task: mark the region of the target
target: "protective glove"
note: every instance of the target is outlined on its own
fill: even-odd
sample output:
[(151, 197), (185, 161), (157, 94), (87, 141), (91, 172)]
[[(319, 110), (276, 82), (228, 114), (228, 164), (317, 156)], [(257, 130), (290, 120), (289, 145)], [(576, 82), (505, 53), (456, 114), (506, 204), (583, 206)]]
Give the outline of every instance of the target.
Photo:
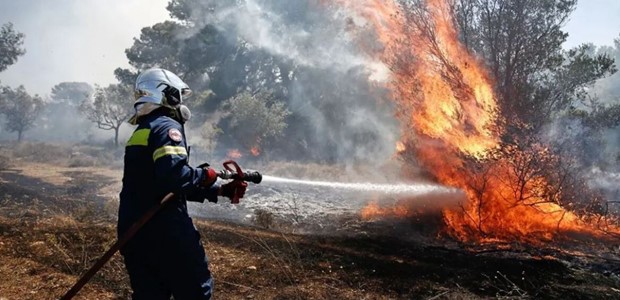
[(217, 180), (217, 171), (211, 168), (210, 169), (208, 165), (204, 167), (201, 168), (204, 170), (205, 174), (205, 178), (200, 184), (201, 186), (208, 187), (212, 186)]
[(209, 187), (205, 187), (201, 186), (196, 190), (191, 193), (186, 193), (185, 196), (187, 201), (204, 203), (206, 199), (208, 202), (218, 203), (218, 196), (220, 192), (220, 184), (216, 182)]
[(238, 180), (234, 180), (221, 186), (220, 191), (220, 195), (227, 198), (231, 199), (231, 203), (238, 203), (239, 199), (244, 197), (248, 185), (246, 182)]

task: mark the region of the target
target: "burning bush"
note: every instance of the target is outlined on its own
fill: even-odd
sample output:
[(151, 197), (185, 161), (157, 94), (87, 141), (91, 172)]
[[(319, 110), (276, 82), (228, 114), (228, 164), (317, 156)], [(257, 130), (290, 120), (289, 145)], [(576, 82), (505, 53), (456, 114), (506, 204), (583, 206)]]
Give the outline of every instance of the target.
[[(372, 54), (381, 58), (392, 70), (392, 80), (388, 85), (398, 109), (398, 116), (404, 129), (397, 152), (408, 161), (411, 156), (439, 182), (463, 189), (468, 196), (458, 209), (444, 209), (444, 219), (449, 234), (463, 241), (516, 240), (533, 242), (555, 238), (558, 232), (575, 232), (598, 236), (602, 233), (591, 216), (602, 212), (600, 198), (586, 187), (571, 157), (563, 155), (538, 139), (539, 128), (547, 119), (537, 118), (534, 123), (524, 115), (515, 115), (516, 111), (502, 111), (507, 107), (518, 107), (506, 102), (535, 101), (547, 103), (545, 99), (522, 99), (518, 97), (530, 97), (531, 93), (502, 93), (499, 98), (494, 94), (498, 86), (504, 87), (502, 82), (496, 83), (483, 64), (473, 53), (460, 42), (451, 2), (442, 0), (413, 1), (402, 4), (369, 0), (360, 5), (345, 1), (344, 5), (354, 8), (371, 23), (380, 41), (385, 47)], [(568, 102), (586, 85), (609, 71), (608, 59), (590, 60), (571, 52), (567, 63), (590, 63), (596, 71), (574, 81), (570, 91), (564, 91), (559, 97), (566, 97), (562, 101)], [(570, 80), (570, 72), (550, 68), (548, 72), (562, 73), (565, 80)]]

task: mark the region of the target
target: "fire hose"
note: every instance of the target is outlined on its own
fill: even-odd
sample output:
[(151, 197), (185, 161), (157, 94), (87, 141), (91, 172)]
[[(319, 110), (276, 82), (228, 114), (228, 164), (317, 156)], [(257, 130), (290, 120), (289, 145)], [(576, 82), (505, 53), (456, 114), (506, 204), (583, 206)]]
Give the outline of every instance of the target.
[[(81, 289), (109, 260), (117, 251), (121, 248), (170, 200), (174, 199), (175, 193), (168, 193), (159, 203), (150, 209), (139, 219), (100, 257), (90, 269), (86, 271), (65, 295), (59, 299), (63, 300), (68, 300), (73, 298)], [(235, 161), (231, 160), (224, 162), (224, 170), (219, 171), (217, 174), (219, 178), (229, 180), (237, 181), (243, 184), (248, 184), (245, 182), (251, 182), (257, 184), (262, 181), (262, 175), (256, 171), (250, 171), (244, 172)], [(231, 203), (235, 204), (239, 203), (240, 196), (236, 191), (231, 199)]]

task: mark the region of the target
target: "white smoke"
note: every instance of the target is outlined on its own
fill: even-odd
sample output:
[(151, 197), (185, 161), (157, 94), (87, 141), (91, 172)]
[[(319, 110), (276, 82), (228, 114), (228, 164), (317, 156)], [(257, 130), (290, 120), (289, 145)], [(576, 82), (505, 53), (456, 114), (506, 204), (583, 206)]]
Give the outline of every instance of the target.
[(245, 5), (240, 9), (232, 8), (225, 10), (218, 14), (216, 24), (225, 30), (233, 29), (238, 32), (241, 37), (256, 47), (267, 51), (273, 55), (287, 58), (300, 65), (333, 70), (343, 73), (358, 67), (364, 67), (366, 71), (370, 73), (370, 77), (383, 80), (387, 79), (388, 69), (384, 64), (358, 52), (355, 45), (355, 38), (345, 31), (346, 25), (343, 15), (337, 13), (330, 16), (330, 23), (314, 24), (310, 26), (302, 26), (308, 24), (287, 24), (280, 15), (259, 4), (256, 0), (247, 0)]
[[(392, 157), (400, 129), (389, 101), (377, 93), (377, 86), (386, 83), (390, 78), (390, 71), (386, 65), (363, 50), (362, 44), (374, 47), (372, 39), (374, 33), (362, 34), (350, 30), (351, 26), (358, 28), (364, 23), (358, 16), (341, 8), (327, 7), (306, 0), (280, 1), (248, 0), (237, 2), (211, 0), (195, 2), (190, 18), (193, 28), (184, 37), (199, 32), (206, 25), (214, 26), (228, 38), (230, 43), (245, 43), (250, 51), (260, 51), (285, 61), (295, 67), (304, 68), (304, 72), (298, 73), (287, 88), (289, 92), (289, 109), (296, 115), (305, 117), (309, 121), (305, 130), (314, 132), (314, 139), (302, 141), (315, 151), (328, 155), (339, 161), (348, 160), (382, 163)], [(359, 39), (363, 36), (372, 40), (367, 42)]]

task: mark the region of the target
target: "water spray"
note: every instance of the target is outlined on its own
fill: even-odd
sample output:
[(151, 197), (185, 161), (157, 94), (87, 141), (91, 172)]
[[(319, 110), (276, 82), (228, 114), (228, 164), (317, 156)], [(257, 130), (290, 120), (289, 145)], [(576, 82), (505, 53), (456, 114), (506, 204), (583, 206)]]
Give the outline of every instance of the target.
[(391, 195), (408, 196), (416, 196), (434, 193), (455, 193), (460, 191), (459, 189), (430, 184), (406, 184), (408, 183), (390, 184), (364, 183), (353, 183), (335, 182), (306, 180), (292, 179), (272, 176), (262, 175), (262, 181), (274, 184), (301, 185), (330, 188), (352, 191), (380, 193)]

